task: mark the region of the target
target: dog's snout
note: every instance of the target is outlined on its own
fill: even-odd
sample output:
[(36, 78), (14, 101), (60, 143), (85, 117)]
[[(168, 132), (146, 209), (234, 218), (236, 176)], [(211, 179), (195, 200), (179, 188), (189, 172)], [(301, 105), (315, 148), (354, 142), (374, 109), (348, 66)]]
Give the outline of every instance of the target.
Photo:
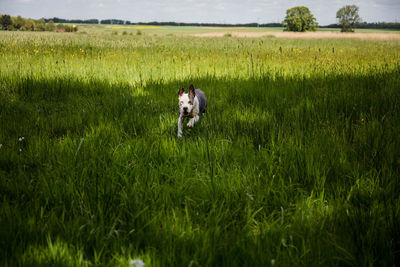
[(188, 113), (188, 107), (183, 107), (183, 109), (184, 113)]

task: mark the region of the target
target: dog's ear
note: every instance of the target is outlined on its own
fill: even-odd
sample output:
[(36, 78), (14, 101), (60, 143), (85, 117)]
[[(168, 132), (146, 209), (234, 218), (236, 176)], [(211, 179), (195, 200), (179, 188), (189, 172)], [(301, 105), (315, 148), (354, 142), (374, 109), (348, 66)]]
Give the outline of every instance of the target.
[(183, 87), (179, 89), (181, 90), (178, 91), (178, 98), (181, 97), (184, 92), (184, 88)]
[(193, 103), (195, 95), (195, 90), (193, 85), (192, 83), (189, 87), (189, 98)]

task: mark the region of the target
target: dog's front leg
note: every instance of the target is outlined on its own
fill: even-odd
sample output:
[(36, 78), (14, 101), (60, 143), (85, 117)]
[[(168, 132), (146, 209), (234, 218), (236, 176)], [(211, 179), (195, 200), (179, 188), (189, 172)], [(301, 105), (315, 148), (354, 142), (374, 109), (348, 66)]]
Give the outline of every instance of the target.
[(192, 126), (193, 128), (194, 124), (198, 122), (200, 117), (198, 116), (200, 115), (196, 115), (191, 119), (190, 119), (187, 125), (187, 127), (191, 128)]
[(179, 116), (178, 121), (178, 131), (177, 135), (179, 139), (180, 138), (182, 137), (182, 126), (184, 118), (181, 116)]

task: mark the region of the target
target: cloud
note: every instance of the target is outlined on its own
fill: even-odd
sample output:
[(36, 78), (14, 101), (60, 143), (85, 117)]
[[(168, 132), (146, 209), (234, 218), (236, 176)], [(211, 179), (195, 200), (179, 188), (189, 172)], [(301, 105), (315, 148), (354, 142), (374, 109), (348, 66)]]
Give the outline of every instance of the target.
[(225, 10), (226, 8), (226, 7), (224, 3), (218, 3), (214, 8), (217, 10)]

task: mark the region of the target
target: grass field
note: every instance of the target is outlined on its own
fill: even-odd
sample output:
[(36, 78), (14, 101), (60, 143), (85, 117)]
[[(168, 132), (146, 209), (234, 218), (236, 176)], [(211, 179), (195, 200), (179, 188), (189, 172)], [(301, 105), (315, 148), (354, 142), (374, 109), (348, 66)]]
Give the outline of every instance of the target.
[[(282, 32), (284, 28), (278, 27), (262, 27), (258, 28), (252, 27), (203, 27), (181, 26), (180, 27), (174, 26), (162, 26), (140, 25), (106, 25), (102, 24), (98, 25), (88, 24), (78, 25), (80, 32), (91, 34), (118, 34), (122, 35), (125, 31), (128, 34), (136, 34), (139, 30), (142, 34), (159, 35), (178, 35), (178, 36), (191, 34), (195, 34), (219, 32), (236, 32), (267, 33)], [(374, 29), (356, 29), (356, 33), (394, 33), (400, 35), (400, 31), (396, 30)], [(340, 28), (318, 28), (316, 32), (340, 32)]]
[[(0, 261), (2, 266), (89, 266), (93, 265), (128, 266), (132, 259), (140, 259), (150, 266), (394, 266), (400, 259), (400, 40), (316, 39), (284, 39), (268, 36), (260, 38), (197, 38), (173, 34), (113, 35), (111, 31), (99, 34), (0, 32)], [(182, 140), (176, 139), (178, 111), (177, 91), (183, 85), (186, 89), (191, 82), (207, 94), (209, 105), (207, 113), (193, 129), (185, 129)]]

